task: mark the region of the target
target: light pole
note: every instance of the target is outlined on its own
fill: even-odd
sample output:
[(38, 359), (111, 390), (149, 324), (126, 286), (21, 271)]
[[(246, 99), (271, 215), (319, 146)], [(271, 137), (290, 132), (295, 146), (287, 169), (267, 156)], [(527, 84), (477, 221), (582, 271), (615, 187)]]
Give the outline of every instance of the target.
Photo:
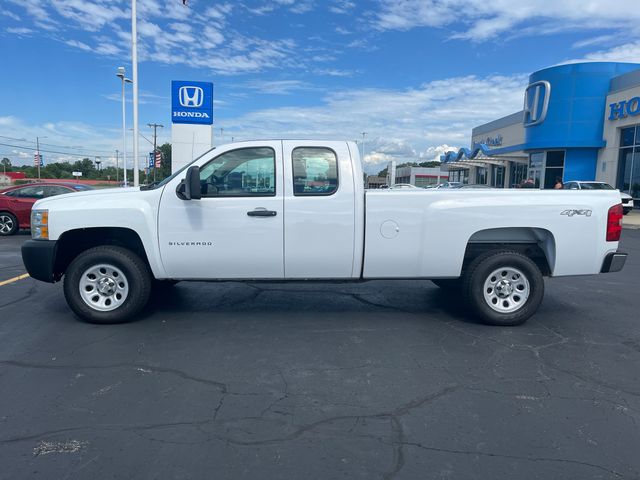
[(138, 127), (138, 76), (137, 53), (137, 29), (136, 6), (136, 0), (132, 0), (132, 58), (133, 80), (133, 111), (134, 133), (134, 141), (133, 145), (134, 155), (134, 168), (133, 177), (135, 187), (139, 186), (139, 150)]
[(224, 128), (220, 128), (221, 136), (221, 144), (225, 143), (224, 142), (224, 135), (223, 137), (224, 132)]
[(362, 143), (362, 160), (361, 160), (364, 164), (365, 150), (365, 138), (367, 134), (367, 132), (363, 132), (361, 133), (363, 138)]
[(163, 128), (164, 126), (160, 124), (153, 123), (149, 123), (148, 126), (153, 129), (153, 163), (154, 161), (153, 168), (153, 177), (154, 183), (156, 180), (156, 160), (155, 155), (156, 157), (157, 143), (157, 128)]
[(132, 81), (125, 77), (125, 67), (118, 67), (117, 77), (121, 79), (122, 83), (122, 119), (123, 141), (123, 158), (124, 180), (124, 187), (127, 187), (127, 170), (126, 147), (126, 114), (125, 91), (125, 83), (132, 83)]
[(116, 180), (118, 187), (119, 185), (119, 152), (116, 148)]
[(41, 177), (41, 173), (40, 172), (42, 160), (41, 158), (41, 154), (39, 148), (39, 139), (41, 138), (45, 139), (49, 137), (44, 136), (42, 137), (36, 137), (36, 142), (37, 148), (36, 146), (37, 166), (37, 171), (38, 179), (42, 178)]

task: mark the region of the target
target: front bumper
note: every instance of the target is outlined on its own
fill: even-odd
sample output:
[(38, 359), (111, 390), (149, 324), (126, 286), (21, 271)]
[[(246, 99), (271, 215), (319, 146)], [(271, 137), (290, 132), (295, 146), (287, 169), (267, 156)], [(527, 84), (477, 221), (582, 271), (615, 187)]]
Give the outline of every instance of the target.
[(608, 254), (605, 258), (601, 269), (601, 273), (617, 272), (622, 270), (627, 258), (627, 253), (617, 252), (613, 252)]
[(21, 250), (23, 262), (27, 271), (32, 278), (46, 282), (53, 283), (59, 279), (54, 273), (54, 267), (56, 255), (57, 242), (44, 240), (27, 240), (22, 246)]

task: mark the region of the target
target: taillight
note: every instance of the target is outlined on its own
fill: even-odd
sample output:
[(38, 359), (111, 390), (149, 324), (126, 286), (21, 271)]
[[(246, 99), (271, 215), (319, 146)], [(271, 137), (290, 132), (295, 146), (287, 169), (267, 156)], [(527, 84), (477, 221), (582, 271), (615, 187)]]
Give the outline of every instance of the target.
[(618, 204), (611, 207), (608, 211), (607, 226), (606, 237), (606, 241), (619, 241), (621, 236), (622, 228), (623, 208), (621, 204)]

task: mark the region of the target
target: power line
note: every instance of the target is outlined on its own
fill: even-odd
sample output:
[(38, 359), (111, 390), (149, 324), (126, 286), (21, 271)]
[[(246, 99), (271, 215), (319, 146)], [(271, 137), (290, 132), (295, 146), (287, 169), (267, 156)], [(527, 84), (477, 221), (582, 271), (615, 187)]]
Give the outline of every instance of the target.
[[(60, 148), (65, 148), (75, 150), (83, 150), (87, 151), (91, 153), (97, 152), (104, 153), (112, 153), (112, 150), (94, 150), (89, 148), (78, 146), (61, 145), (44, 143), (45, 142), (40, 142), (40, 145), (47, 145), (51, 147)], [(1, 138), (32, 144), (37, 143), (23, 138), (19, 138), (0, 135), (0, 139)], [(25, 146), (19, 148), (29, 148)]]
[[(86, 152), (88, 153), (74, 152), (67, 152), (45, 149), (40, 149), (40, 152), (52, 153), (57, 154), (73, 156), (101, 156), (92, 154), (103, 153), (107, 151), (99, 151), (95, 150)], [(37, 151), (37, 147), (31, 147), (27, 146), (10, 144), (4, 143), (0, 143), (0, 146), (4, 146), (9, 147), (22, 149), (26, 150)]]

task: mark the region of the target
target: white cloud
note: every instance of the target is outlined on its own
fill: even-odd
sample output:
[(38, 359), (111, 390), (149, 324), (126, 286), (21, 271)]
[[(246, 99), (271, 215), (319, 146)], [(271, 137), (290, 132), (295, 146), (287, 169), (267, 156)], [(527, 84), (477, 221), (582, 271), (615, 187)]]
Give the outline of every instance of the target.
[(311, 107), (288, 106), (254, 111), (238, 117), (223, 120), (225, 131), (239, 139), (278, 137), (361, 140), (363, 131), (368, 133), (365, 143), (367, 171), (377, 171), (378, 164), (392, 158), (398, 161), (427, 161), (437, 158), (446, 145), (470, 145), (471, 129), (475, 126), (514, 112), (521, 108), (524, 88), (527, 82), (527, 75), (479, 77), (473, 76), (451, 78), (430, 82), (412, 89), (396, 90), (369, 88), (337, 91), (326, 95), (319, 106)]
[(329, 7), (330, 11), (337, 14), (349, 14), (356, 6), (354, 2), (349, 0), (333, 0)]
[(262, 93), (284, 95), (293, 93), (294, 91), (311, 90), (316, 89), (311, 84), (298, 80), (253, 80), (244, 83), (242, 86)]
[(608, 61), (623, 62), (640, 63), (640, 41), (635, 41), (607, 49), (590, 53), (581, 58), (569, 60), (562, 63), (572, 63), (588, 61)]
[(484, 41), (502, 34), (538, 34), (570, 30), (595, 28), (634, 29), (640, 19), (640, 11), (636, 0), (618, 0), (614, 2), (574, 0), (538, 0), (534, 2), (530, 0), (430, 0), (379, 0), (380, 9), (375, 16), (374, 25), (381, 30), (407, 30), (418, 27), (451, 27), (453, 38), (475, 41)]
[(18, 35), (28, 35), (34, 33), (34, 30), (29, 28), (21, 27), (10, 27), (6, 29), (7, 34), (8, 33)]

